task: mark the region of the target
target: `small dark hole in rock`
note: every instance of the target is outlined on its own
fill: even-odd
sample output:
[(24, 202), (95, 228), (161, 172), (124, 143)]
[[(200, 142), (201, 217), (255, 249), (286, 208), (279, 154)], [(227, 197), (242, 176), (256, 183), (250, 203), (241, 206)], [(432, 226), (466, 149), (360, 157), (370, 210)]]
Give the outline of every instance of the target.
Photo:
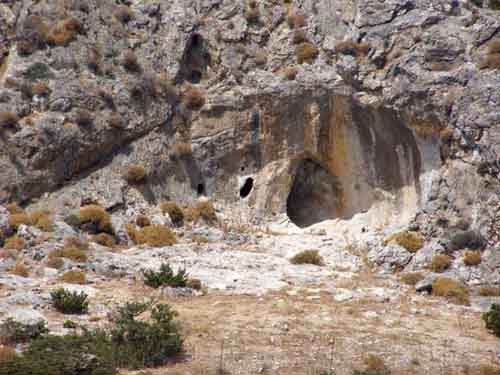
[(245, 198), (249, 195), (253, 188), (254, 181), (253, 178), (247, 178), (245, 181), (244, 185), (241, 187), (240, 192), (240, 196), (241, 198)]
[(191, 82), (196, 84), (201, 82), (202, 77), (202, 73), (198, 71), (194, 70), (191, 73)]
[(205, 191), (205, 188), (203, 184), (198, 184), (197, 189), (197, 194), (200, 195), (204, 195)]

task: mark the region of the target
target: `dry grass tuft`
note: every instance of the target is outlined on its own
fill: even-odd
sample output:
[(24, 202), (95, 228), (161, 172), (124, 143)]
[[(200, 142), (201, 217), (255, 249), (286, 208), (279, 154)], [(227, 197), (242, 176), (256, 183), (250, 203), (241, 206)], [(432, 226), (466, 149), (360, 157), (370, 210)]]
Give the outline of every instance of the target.
[(407, 231), (403, 231), (405, 232), (400, 232), (392, 235), (384, 241), (387, 244), (394, 241), (399, 245), (403, 247), (410, 252), (414, 253), (421, 249), (424, 243), (424, 238), (419, 234), (415, 232)]
[(307, 20), (305, 14), (301, 13), (295, 9), (290, 9), (290, 10), (287, 15), (286, 21), (290, 29), (305, 27), (307, 24)]
[(422, 273), (418, 272), (414, 272), (410, 273), (405, 273), (400, 276), (400, 279), (404, 284), (413, 286), (417, 284), (420, 281), (424, 279), (424, 275)]
[(185, 157), (193, 154), (192, 145), (189, 143), (177, 143), (172, 146), (172, 149), (170, 155), (173, 158), (178, 158)]
[(123, 53), (122, 60), (122, 64), (124, 68), (128, 71), (133, 72), (138, 72), (142, 69), (138, 61), (138, 59), (134, 52), (132, 50), (128, 50)]
[(0, 346), (0, 368), (4, 362), (5, 363), (11, 362), (17, 358), (18, 356), (17, 352), (14, 349), (7, 346)]
[(92, 115), (89, 111), (82, 109), (80, 109), (75, 112), (73, 119), (73, 122), (80, 126), (86, 127), (87, 126), (91, 126), (93, 123), (93, 119)]
[(298, 74), (298, 69), (295, 67), (287, 67), (283, 69), (283, 76), (288, 80), (295, 80), (295, 79)]
[(476, 266), (480, 264), (482, 260), (481, 253), (478, 251), (466, 251), (463, 260), (465, 265), (470, 266)]
[(212, 202), (208, 201), (201, 201), (203, 202), (198, 202), (195, 206), (191, 207), (186, 210), (185, 215), (186, 219), (191, 222), (197, 222), (201, 217), (204, 221), (209, 224), (215, 224), (217, 221), (217, 217), (216, 213), (215, 208)]
[(47, 84), (43, 82), (36, 82), (32, 87), (32, 92), (34, 95), (41, 96), (48, 96), (50, 95), (51, 91)]
[(173, 224), (180, 227), (184, 224), (184, 213), (182, 209), (174, 202), (163, 202), (160, 206), (161, 211), (165, 214), (167, 212), (169, 216), (172, 221)]
[(365, 357), (363, 363), (364, 361), (365, 369), (364, 374), (381, 374), (379, 375), (389, 374), (389, 370), (384, 361), (382, 358), (376, 355), (371, 354), (366, 357)]
[(432, 287), (432, 294), (435, 296), (445, 297), (452, 303), (460, 305), (469, 305), (469, 293), (466, 287), (460, 283), (455, 280), (448, 278), (443, 277), (439, 277), (433, 282)]
[(12, 214), (9, 218), (9, 224), (12, 229), (16, 230), (18, 229), (20, 225), (33, 225), (32, 220), (30, 216), (26, 213), (18, 213), (16, 214)]
[(67, 283), (74, 284), (78, 284), (82, 285), (86, 283), (86, 276), (84, 272), (77, 270), (72, 270), (67, 272), (66, 272), (62, 275), (59, 278), (60, 281)]
[(131, 21), (134, 17), (134, 15), (132, 11), (129, 7), (125, 6), (120, 6), (114, 13), (114, 17), (119, 21), (124, 24), (125, 24)]
[(5, 207), (8, 211), (11, 214), (15, 214), (24, 213), (25, 211), (16, 203), (9, 203), (11, 204), (7, 204)]
[(500, 375), (500, 366), (492, 365), (488, 365), (490, 364), (486, 365), (481, 365), (479, 368), (479, 374), (477, 375)]
[(54, 228), (54, 220), (52, 219), (50, 211), (44, 210), (39, 210), (34, 212), (30, 213), (31, 223), (39, 229), (45, 232), (52, 232)]
[(26, 243), (24, 239), (20, 237), (16, 236), (14, 236), (9, 238), (5, 241), (4, 248), (6, 249), (15, 250), (19, 251), (24, 249), (26, 247)]
[(124, 121), (122, 116), (116, 113), (114, 113), (109, 116), (108, 123), (109, 127), (114, 129), (121, 130), (122, 130), (126, 128), (126, 125)]
[(70, 43), (75, 39), (77, 33), (81, 31), (83, 27), (80, 21), (75, 18), (68, 18), (64, 20), (59, 22), (51, 28), (48, 32), (46, 36), (46, 42), (51, 45), (56, 46), (66, 46)]
[(50, 257), (50, 255), (45, 263), (45, 264), (47, 267), (57, 269), (61, 269), (64, 265), (64, 260), (60, 257), (55, 257), (57, 256)]
[(151, 225), (151, 221), (150, 220), (147, 216), (143, 215), (138, 215), (135, 221), (137, 226), (141, 228), (143, 228)]
[(317, 47), (312, 44), (308, 42), (304, 42), (304, 43), (299, 44), (296, 48), (295, 52), (298, 64), (308, 63), (306, 64), (312, 64), (319, 54), (319, 51)]
[(489, 43), (488, 47), (487, 54), (484, 61), (481, 64), (480, 68), (499, 69), (500, 67), (500, 39), (494, 39)]
[(131, 236), (133, 240), (136, 244), (146, 244), (152, 247), (158, 247), (171, 246), (177, 243), (176, 235), (168, 228), (164, 226), (158, 225), (150, 225), (152, 226), (145, 227), (135, 232), (133, 236)]
[(484, 286), (479, 289), (478, 294), (481, 296), (495, 297), (500, 296), (500, 287)]
[(147, 173), (145, 168), (141, 165), (132, 165), (127, 168), (127, 169), (123, 175), (123, 177), (127, 182), (129, 184), (134, 185), (144, 184), (147, 178)]
[(3, 128), (11, 128), (15, 127), (18, 123), (20, 119), (19, 118), (15, 113), (8, 111), (3, 111), (5, 112), (0, 112), (0, 130)]
[(112, 233), (112, 229), (111, 218), (110, 216), (103, 207), (96, 205), (86, 205), (88, 206), (81, 207), (79, 215), (80, 223), (84, 224), (88, 223), (95, 224), (97, 231), (101, 232)]
[(183, 102), (186, 107), (187, 108), (193, 110), (197, 110), (204, 106), (205, 102), (205, 97), (204, 93), (200, 90), (192, 86), (190, 86), (184, 91), (183, 96)]
[(100, 233), (92, 237), (92, 240), (96, 243), (106, 247), (112, 248), (116, 245), (116, 241), (115, 237), (111, 236), (110, 234), (104, 233)]
[(17, 262), (13, 268), (10, 271), (11, 274), (23, 277), (28, 277), (29, 275), (28, 268), (21, 262)]
[(452, 259), (450, 256), (442, 254), (438, 254), (433, 257), (430, 266), (429, 264), (429, 269), (434, 272), (440, 273), (445, 271), (446, 270), (450, 267), (452, 263)]
[(346, 40), (348, 41), (343, 41), (336, 44), (335, 49), (336, 52), (342, 54), (347, 54), (355, 56), (367, 55), (371, 47), (368, 43), (359, 43), (352, 40)]
[(317, 250), (306, 250), (301, 252), (300, 252), (291, 258), (290, 261), (293, 264), (299, 265), (304, 264), (309, 264), (319, 266), (323, 266), (324, 262), (323, 258), (319, 255), (319, 251)]

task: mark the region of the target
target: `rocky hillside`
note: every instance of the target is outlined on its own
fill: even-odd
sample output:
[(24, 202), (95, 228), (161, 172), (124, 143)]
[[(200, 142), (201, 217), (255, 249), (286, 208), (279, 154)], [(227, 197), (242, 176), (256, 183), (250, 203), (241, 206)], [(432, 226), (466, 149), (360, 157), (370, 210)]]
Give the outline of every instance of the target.
[[(4, 0), (0, 2), (0, 247), (0, 320), (10, 316), (24, 322), (46, 321), (52, 332), (69, 333), (66, 314), (55, 310), (50, 293), (61, 287), (86, 293), (90, 299), (89, 313), (77, 316), (77, 326), (97, 328), (113, 321), (112, 312), (127, 301), (149, 297), (175, 305), (185, 330), (187, 358), (174, 369), (195, 374), (197, 365), (211, 370), (221, 353), (201, 338), (205, 336), (233, 346), (233, 373), (315, 373), (327, 369), (350, 375), (362, 366), (364, 354), (374, 352), (395, 373), (433, 373), (446, 366), (451, 373), (467, 373), (464, 366), (495, 366), (499, 359), (498, 340), (486, 330), (480, 316), (500, 300), (500, 3), (496, 0), (121, 0)], [(189, 278), (180, 283), (174, 276), (156, 275), (153, 288), (144, 274), (167, 263), (176, 271), (187, 268)], [(267, 312), (258, 323), (272, 342), (243, 327), (260, 308)], [(294, 342), (306, 345), (309, 339), (318, 344), (318, 352), (298, 361)], [(325, 329), (343, 340), (335, 357)], [(366, 374), (386, 374), (389, 368), (366, 364)], [(419, 342), (427, 342), (431, 350), (415, 362)], [(443, 347), (437, 327), (451, 340), (451, 349)], [(434, 360), (450, 350), (457, 355), (442, 362)], [(416, 340), (404, 343), (393, 339), (406, 334)], [(198, 324), (189, 321), (197, 310), (202, 315)], [(345, 324), (359, 325), (350, 336)], [(175, 285), (163, 285), (164, 278), (175, 278)], [(248, 304), (232, 312), (226, 305)], [(218, 321), (224, 312), (236, 315)], [(121, 361), (117, 367), (138, 367)]]

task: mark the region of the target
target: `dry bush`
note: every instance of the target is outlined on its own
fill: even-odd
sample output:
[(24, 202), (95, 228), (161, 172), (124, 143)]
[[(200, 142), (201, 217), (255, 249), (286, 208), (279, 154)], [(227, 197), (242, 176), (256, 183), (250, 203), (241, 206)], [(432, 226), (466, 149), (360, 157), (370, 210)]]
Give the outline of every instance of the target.
[(500, 68), (500, 39), (494, 39), (489, 43), (486, 57), (485, 59), (480, 66), (481, 68), (498, 69)]
[(9, 203), (11, 204), (7, 204), (5, 207), (8, 211), (11, 214), (15, 214), (24, 213), (25, 211), (16, 203)]
[(121, 115), (117, 114), (118, 113), (115, 113), (111, 114), (108, 120), (108, 124), (111, 128), (119, 130), (122, 130), (126, 128), (126, 125)]
[(111, 222), (111, 218), (104, 208), (98, 205), (88, 205), (80, 208), (79, 219), (81, 224), (88, 224), (86, 223), (94, 224), (96, 231), (101, 232), (112, 233), (113, 231)]
[(80, 22), (77, 19), (71, 18), (59, 22), (50, 29), (46, 37), (46, 42), (51, 45), (56, 46), (66, 46), (74, 40), (77, 32), (81, 30), (82, 26)]
[(413, 286), (417, 284), (420, 281), (424, 279), (424, 275), (422, 273), (418, 272), (413, 272), (411, 273), (406, 273), (401, 275), (400, 278), (401, 282), (405, 284)]
[(27, 267), (21, 262), (17, 262), (13, 268), (10, 271), (11, 274), (23, 277), (27, 277), (29, 276), (29, 272)]
[(305, 63), (312, 64), (317, 57), (319, 53), (319, 51), (317, 47), (310, 43), (306, 42), (302, 43), (297, 46), (295, 52), (297, 60), (298, 63), (301, 64)]
[(4, 248), (7, 249), (14, 250), (18, 250), (18, 251), (22, 250), (26, 247), (26, 243), (24, 239), (20, 237), (16, 236), (14, 236), (9, 238), (5, 241)]
[(67, 283), (74, 284), (78, 284), (82, 285), (86, 283), (86, 276), (84, 272), (77, 270), (66, 271), (63, 275), (62, 274), (59, 278), (60, 281)]
[(482, 260), (480, 251), (466, 251), (463, 260), (465, 265), (470, 266), (476, 266), (480, 264)]
[(359, 43), (352, 40), (348, 40), (337, 43), (335, 47), (335, 52), (342, 54), (347, 54), (355, 56), (363, 55), (367, 55), (371, 47), (368, 43), (362, 43), (364, 42)]
[(390, 372), (387, 366), (382, 358), (378, 356), (373, 354), (370, 354), (366, 357), (365, 357), (363, 361), (365, 366), (365, 370), (362, 374), (378, 374), (382, 375), (386, 374), (388, 375)]
[(196, 110), (202, 108), (205, 103), (205, 96), (203, 92), (196, 88), (192, 86), (190, 86), (184, 91), (183, 96), (183, 102), (187, 109)]
[(49, 253), (49, 259), (56, 258), (66, 258), (74, 261), (83, 263), (87, 261), (87, 255), (85, 251), (85, 250), (76, 247), (66, 246), (62, 249), (54, 250)]
[(295, 79), (298, 74), (298, 69), (295, 67), (287, 67), (283, 69), (283, 76), (288, 80), (295, 80)]
[(254, 57), (255, 64), (258, 66), (263, 66), (267, 64), (267, 55), (263, 52), (257, 52)]
[(452, 279), (443, 277), (438, 277), (440, 278), (436, 278), (432, 285), (432, 293), (433, 295), (447, 298), (451, 303), (462, 305), (469, 305), (469, 293), (466, 287), (460, 283)]
[(187, 287), (196, 290), (200, 290), (202, 289), (202, 285), (201, 280), (194, 278), (190, 278), (187, 282)]
[(125, 225), (125, 230), (130, 240), (136, 244), (138, 243), (138, 234), (139, 232), (133, 223), (129, 223)]
[(143, 215), (138, 215), (135, 221), (137, 226), (141, 228), (143, 228), (151, 225), (151, 221), (150, 220), (147, 216)]
[(313, 265), (320, 266), (324, 265), (324, 261), (322, 257), (320, 255), (318, 250), (306, 250), (298, 253), (289, 260), (293, 264), (299, 265), (304, 264), (309, 264)]
[(298, 28), (305, 27), (307, 24), (307, 20), (305, 14), (302, 13), (295, 9), (291, 9), (288, 13), (287, 16), (286, 21), (289, 27), (293, 29), (294, 28)]
[(9, 224), (12, 229), (16, 230), (18, 229), (20, 225), (32, 225), (32, 221), (31, 216), (25, 213), (16, 213), (18, 214), (14, 214), (9, 217)]
[(255, 0), (251, 0), (250, 2), (249, 0), (248, 6), (245, 12), (245, 16), (246, 20), (250, 23), (258, 23), (259, 21), (260, 15), (260, 11), (257, 3)]
[(177, 226), (182, 226), (184, 223), (184, 213), (182, 209), (174, 202), (163, 202), (160, 206), (161, 211), (165, 214), (167, 212), (169, 216), (172, 221), (173, 224)]
[(16, 359), (18, 356), (17, 352), (14, 349), (7, 346), (0, 346), (0, 369), (4, 363), (9, 363)]
[(114, 17), (119, 21), (124, 24), (125, 24), (131, 21), (134, 17), (134, 15), (131, 9), (127, 6), (120, 6), (114, 13)]
[(188, 221), (193, 222), (197, 222), (200, 218), (209, 224), (215, 224), (217, 221), (217, 217), (216, 213), (215, 208), (212, 202), (208, 201), (204, 201), (196, 203), (196, 205), (191, 207), (187, 209), (185, 213), (185, 217)]
[(100, 233), (92, 237), (92, 240), (97, 243), (103, 246), (107, 247), (112, 248), (116, 245), (116, 241), (115, 237), (111, 236), (110, 234), (104, 233)]
[(89, 250), (89, 244), (86, 240), (76, 236), (73, 236), (65, 238), (64, 242), (64, 246), (67, 247), (72, 247), (80, 249), (85, 251)]
[(138, 244), (146, 244), (152, 247), (158, 247), (169, 246), (174, 245), (177, 241), (175, 234), (168, 228), (164, 226), (158, 225), (153, 225), (143, 228), (136, 232), (135, 237), (135, 242)]
[(127, 182), (128, 183), (132, 185), (137, 184), (144, 184), (147, 178), (147, 173), (145, 168), (141, 165), (132, 165), (127, 168), (127, 169), (123, 175), (123, 177)]
[(31, 54), (35, 51), (36, 47), (32, 41), (27, 39), (22, 39), (17, 41), (16, 45), (17, 51), (20, 56), (27, 56)]
[(189, 143), (177, 143), (172, 146), (172, 150), (170, 154), (171, 158), (178, 158), (192, 155), (193, 151), (192, 149), (192, 145)]
[(15, 127), (18, 123), (20, 119), (19, 118), (15, 113), (7, 111), (3, 111), (5, 112), (0, 112), (0, 131), (2, 127), (3, 128), (11, 128)]
[(500, 287), (484, 286), (479, 289), (478, 294), (481, 296), (498, 297), (496, 296), (500, 297)]
[(82, 109), (80, 109), (75, 112), (73, 119), (73, 122), (80, 126), (91, 126), (93, 123), (93, 119), (92, 115), (89, 111)]
[(479, 367), (479, 371), (478, 375), (500, 375), (500, 366), (493, 365), (487, 364), (489, 365), (482, 365)]
[(41, 96), (49, 96), (51, 91), (47, 84), (43, 82), (36, 82), (32, 87), (32, 92), (34, 95)]
[(298, 44), (302, 43), (307, 42), (307, 36), (305, 31), (300, 29), (294, 31), (292, 39), (293, 44)]
[(87, 65), (89, 69), (95, 73), (99, 73), (101, 70), (101, 56), (98, 50), (97, 50), (93, 48), (88, 51), (87, 58)]
[(141, 69), (138, 59), (134, 52), (132, 50), (128, 50), (123, 53), (122, 60), (122, 64), (126, 70), (130, 71), (131, 72), (139, 72)]
[(52, 232), (54, 228), (54, 222), (51, 216), (51, 215), (50, 211), (44, 210), (39, 210), (33, 212), (29, 214), (31, 221), (32, 225), (36, 226), (39, 229), (45, 232)]
[(394, 241), (399, 245), (403, 247), (410, 252), (414, 253), (421, 249), (424, 243), (424, 238), (419, 234), (415, 232), (407, 231), (396, 233), (385, 240), (386, 245), (387, 244)]
[(430, 266), (429, 264), (429, 269), (434, 272), (440, 273), (445, 271), (446, 270), (450, 267), (452, 263), (452, 259), (450, 256), (442, 254), (438, 254), (433, 257)]
[(161, 73), (156, 76), (155, 82), (157, 94), (161, 95), (166, 98), (170, 101), (177, 101), (178, 93), (171, 78), (165, 73)]
[(61, 257), (57, 257), (55, 256), (51, 257), (49, 256), (45, 263), (46, 267), (57, 269), (61, 269), (64, 265), (64, 261)]

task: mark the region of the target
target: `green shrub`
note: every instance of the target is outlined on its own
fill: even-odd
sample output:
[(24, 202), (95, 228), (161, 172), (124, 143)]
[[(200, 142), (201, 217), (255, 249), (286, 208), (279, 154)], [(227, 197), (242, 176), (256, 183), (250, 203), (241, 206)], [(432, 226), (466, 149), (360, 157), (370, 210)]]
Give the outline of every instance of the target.
[(496, 336), (500, 336), (500, 304), (493, 304), (491, 307), (489, 312), (485, 313), (484, 313), (482, 317), (486, 324), (487, 329), (492, 331)]
[(74, 321), (70, 320), (65, 320), (63, 324), (63, 328), (70, 329), (75, 329), (77, 328), (77, 324)]
[(301, 264), (310, 264), (320, 266), (324, 265), (324, 263), (323, 258), (318, 254), (320, 253), (316, 250), (306, 250), (297, 254), (293, 257), (290, 260), (291, 263), (296, 265)]
[(58, 311), (65, 314), (85, 314), (88, 310), (88, 306), (89, 302), (87, 301), (88, 295), (83, 292), (79, 293), (75, 291), (71, 292), (63, 288), (61, 288), (51, 292), (51, 298), (53, 307)]
[(22, 343), (39, 337), (48, 332), (45, 321), (41, 321), (33, 324), (26, 324), (18, 322), (11, 318), (7, 318), (4, 322), (0, 324), (0, 343), (5, 344)]
[(145, 284), (151, 287), (155, 288), (159, 288), (160, 286), (181, 287), (186, 287), (188, 283), (188, 276), (186, 270), (181, 269), (175, 274), (169, 264), (163, 263), (160, 267), (160, 271), (147, 270), (143, 272)]

